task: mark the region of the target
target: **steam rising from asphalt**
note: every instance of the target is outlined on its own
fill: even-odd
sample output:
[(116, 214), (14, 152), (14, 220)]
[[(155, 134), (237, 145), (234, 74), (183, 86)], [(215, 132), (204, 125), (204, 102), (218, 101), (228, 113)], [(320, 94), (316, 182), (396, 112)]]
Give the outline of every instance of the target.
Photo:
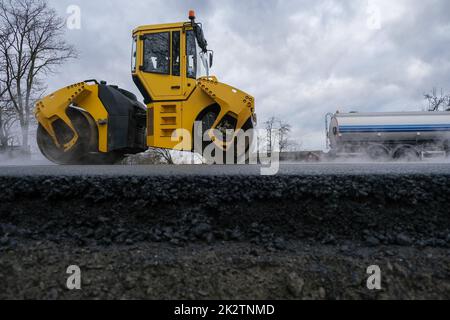
[[(0, 155), (0, 167), (25, 166), (43, 166), (56, 165), (49, 161), (43, 156), (39, 154), (34, 154), (30, 157), (24, 156), (16, 156), (12, 157), (4, 155)], [(323, 160), (319, 162), (314, 162), (310, 163), (298, 161), (292, 161), (280, 162), (280, 165), (287, 164), (296, 164), (300, 165), (311, 164), (329, 164), (333, 165), (340, 164), (374, 164), (378, 165), (383, 163), (381, 162), (374, 161), (369, 158), (361, 156), (361, 157), (344, 158), (340, 158), (333, 160)], [(436, 158), (434, 159), (427, 159), (423, 161), (416, 162), (398, 161), (392, 161), (385, 163), (388, 164), (416, 163), (428, 164), (438, 164), (440, 163), (445, 164), (450, 163), (450, 158)]]
[(362, 156), (343, 157), (331, 160), (325, 160), (320, 163), (341, 164), (384, 164), (382, 163), (389, 164), (428, 164), (426, 163), (433, 164), (446, 164), (450, 163), (450, 158), (446, 157), (441, 157), (429, 158), (421, 160), (410, 160), (410, 161), (403, 159), (396, 160), (394, 159), (390, 159), (386, 161), (378, 161), (374, 160), (367, 156), (361, 155)]
[(0, 153), (0, 167), (3, 166), (30, 166), (49, 165), (53, 165), (53, 163), (52, 163), (46, 159), (40, 154), (33, 154), (30, 156), (17, 156), (1, 155)]

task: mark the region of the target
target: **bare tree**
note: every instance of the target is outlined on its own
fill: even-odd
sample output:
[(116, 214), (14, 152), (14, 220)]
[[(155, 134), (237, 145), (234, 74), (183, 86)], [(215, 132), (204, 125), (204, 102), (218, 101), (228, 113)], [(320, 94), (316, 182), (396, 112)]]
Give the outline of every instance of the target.
[[(6, 147), (7, 145), (7, 138), (5, 134), (4, 133), (5, 112), (3, 104), (1, 100), (2, 100), (2, 93), (0, 90), (0, 151)], [(1, 87), (0, 89), (1, 91)]]
[(428, 101), (429, 107), (428, 111), (447, 111), (450, 107), (450, 94), (445, 95), (442, 89), (441, 90), (440, 95), (438, 96), (436, 87), (434, 88), (431, 93), (425, 94), (424, 95), (425, 99)]
[[(5, 106), (6, 101), (5, 97), (7, 93), (7, 88), (5, 82), (5, 77), (4, 72), (1, 72), (0, 75), (0, 150), (5, 147), (6, 147), (7, 143), (6, 143), (3, 129), (6, 115)], [(0, 54), (0, 70), (4, 71), (5, 67), (5, 61), (4, 57)], [(6, 30), (0, 29), (0, 42), (3, 39), (5, 34)]]
[(13, 137), (12, 130), (17, 120), (15, 113), (12, 107), (10, 102), (0, 100), (0, 150), (6, 148), (12, 144)]
[(293, 142), (289, 139), (289, 135), (291, 131), (291, 127), (288, 123), (284, 122), (281, 120), (279, 120), (278, 137), (279, 153), (283, 152), (288, 151), (288, 149), (292, 143)]
[(298, 152), (302, 150), (302, 145), (303, 145), (302, 141), (290, 139), (291, 140), (288, 140), (287, 146), (285, 150), (285, 151), (290, 152)]
[(290, 139), (291, 125), (286, 122), (275, 117), (271, 117), (264, 123), (266, 134), (267, 152), (270, 154), (275, 151), (282, 152), (289, 151), (292, 146), (296, 145), (295, 141)]
[[(16, 120), (15, 114), (10, 101), (7, 94), (7, 88), (3, 81), (4, 75), (2, 72), (0, 75), (0, 150), (7, 148), (10, 143), (12, 136), (11, 132)], [(3, 70), (4, 65), (2, 60), (0, 60), (0, 70)]]
[(45, 87), (41, 84), (44, 77), (55, 71), (55, 68), (76, 55), (75, 49), (66, 43), (63, 38), (65, 22), (53, 9), (48, 6), (45, 0), (0, 0), (0, 54), (4, 62), (4, 77), (3, 82), (18, 118), (22, 132), (22, 145), (26, 150), (29, 146), (28, 135), (34, 100), (43, 94)]
[(276, 143), (276, 132), (275, 134), (276, 123), (278, 122), (277, 118), (273, 117), (270, 117), (264, 124), (266, 132), (267, 153), (270, 154), (274, 151), (274, 147)]

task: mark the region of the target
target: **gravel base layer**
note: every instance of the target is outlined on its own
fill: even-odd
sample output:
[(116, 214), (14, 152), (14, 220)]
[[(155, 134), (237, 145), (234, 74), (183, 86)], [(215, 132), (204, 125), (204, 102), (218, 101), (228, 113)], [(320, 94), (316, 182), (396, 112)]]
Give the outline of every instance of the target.
[[(450, 176), (425, 175), (367, 176), (322, 175), (265, 177), (236, 175), (232, 176), (198, 176), (44, 177), (0, 177), (0, 298), (60, 299), (89, 298), (209, 299), (213, 298), (278, 299), (332, 299), (387, 298), (414, 299), (450, 299), (450, 212), (448, 205), (450, 190)], [(79, 291), (68, 291), (65, 286), (68, 265), (79, 265), (82, 271), (83, 289)], [(382, 271), (382, 290), (373, 292), (366, 289), (367, 267), (378, 264)]]
[[(181, 247), (177, 247), (167, 244), (152, 244), (144, 243), (128, 246), (93, 246), (85, 247), (69, 246), (52, 242), (32, 242), (23, 244), (13, 249), (3, 249), (0, 254), (0, 280), (2, 284), (0, 298), (29, 299), (450, 299), (450, 260), (447, 250), (431, 248), (422, 249), (401, 247), (390, 247), (368, 248), (354, 244), (345, 246), (324, 246), (291, 241), (283, 251), (271, 251), (261, 246), (244, 243), (193, 244)], [(67, 276), (66, 268), (75, 263), (81, 268), (82, 283), (80, 291), (69, 291), (66, 287)], [(382, 291), (367, 290), (367, 267), (374, 264), (380, 266), (382, 273)]]

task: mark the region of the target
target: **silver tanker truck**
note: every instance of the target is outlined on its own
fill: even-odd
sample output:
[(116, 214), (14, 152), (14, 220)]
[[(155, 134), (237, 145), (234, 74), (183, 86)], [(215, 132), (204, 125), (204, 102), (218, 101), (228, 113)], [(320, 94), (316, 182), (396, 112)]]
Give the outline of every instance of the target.
[(386, 161), (394, 159), (414, 161), (426, 158), (439, 156), (446, 157), (450, 151), (450, 112), (407, 112), (385, 113), (343, 113), (338, 112), (326, 115), (327, 140), (328, 148), (331, 150), (329, 154), (332, 158), (339, 157), (365, 156), (373, 160)]

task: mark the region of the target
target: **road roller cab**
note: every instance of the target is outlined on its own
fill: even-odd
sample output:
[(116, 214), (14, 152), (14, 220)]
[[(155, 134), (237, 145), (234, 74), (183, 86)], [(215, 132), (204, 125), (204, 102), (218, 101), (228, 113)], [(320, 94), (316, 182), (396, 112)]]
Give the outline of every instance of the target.
[[(145, 100), (143, 105), (132, 93), (115, 86), (93, 80), (77, 83), (61, 89), (37, 102), (35, 114), (39, 124), (37, 141), (42, 153), (51, 161), (62, 164), (85, 163), (112, 163), (126, 155), (143, 152), (150, 147), (201, 152), (208, 145), (213, 144), (227, 151), (231, 147), (233, 139), (224, 139), (219, 134), (234, 131), (234, 139), (239, 132), (251, 130), (254, 126), (255, 112), (254, 98), (238, 89), (219, 82), (216, 77), (209, 75), (213, 62), (213, 52), (208, 50), (201, 24), (195, 22), (194, 12), (189, 13), (189, 22), (143, 26), (136, 28), (132, 36), (132, 60), (131, 71), (133, 81)], [(202, 150), (195, 149), (195, 138), (202, 139)], [(195, 123), (200, 123), (200, 137), (196, 137)]]

